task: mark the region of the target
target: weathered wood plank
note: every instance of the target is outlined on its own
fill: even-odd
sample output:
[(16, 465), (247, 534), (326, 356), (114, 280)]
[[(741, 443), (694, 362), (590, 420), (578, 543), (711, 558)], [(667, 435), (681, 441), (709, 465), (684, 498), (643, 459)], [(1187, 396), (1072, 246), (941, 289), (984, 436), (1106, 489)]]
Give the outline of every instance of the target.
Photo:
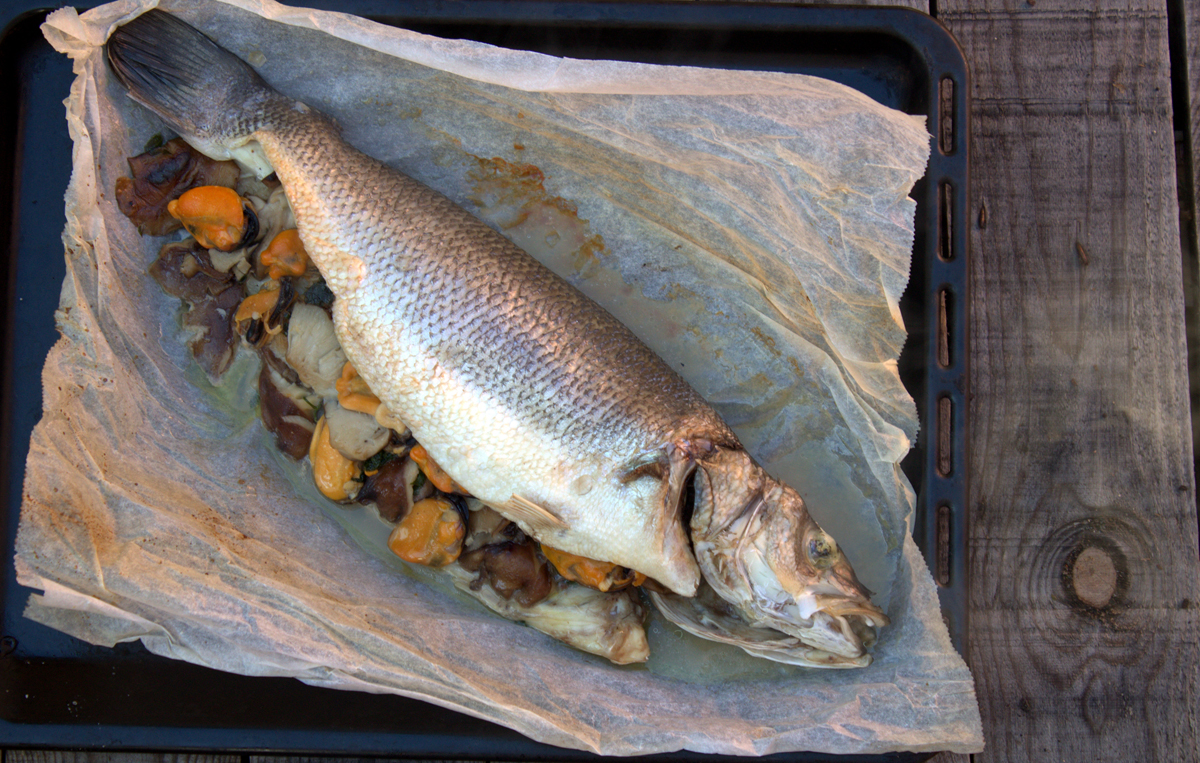
[(970, 662), (976, 679), (988, 748), (976, 761), (1107, 760), (1197, 761), (1197, 531), (1183, 332), (1183, 312), (1165, 9), (1114, 7), (1082, 11), (1041, 2), (993, 3), (957, 0), (939, 5), (939, 17), (961, 41), (972, 69), (972, 274), (971, 535)]
[(90, 752), (16, 750), (5, 750), (4, 755), (4, 763), (241, 763), (241, 755), (218, 755), (196, 754)]
[(1187, 122), (1188, 129), (1186, 135), (1189, 147), (1192, 191), (1189, 207), (1186, 212), (1193, 227), (1191, 234), (1195, 234), (1197, 207), (1200, 203), (1200, 7), (1185, 0), (1174, 0), (1176, 21), (1181, 27), (1183, 45), (1179, 53), (1184, 56), (1184, 70), (1181, 75), (1186, 79), (1183, 92), (1185, 96), (1188, 117)]
[[(1182, 97), (1182, 103), (1176, 103), (1177, 153), (1183, 171), (1179, 180), (1181, 203), (1181, 242), (1183, 250), (1189, 369), (1200, 370), (1200, 248), (1197, 241), (1197, 206), (1200, 202), (1200, 6), (1186, 0), (1168, 0), (1177, 49), (1174, 55), (1182, 60), (1175, 63), (1174, 77), (1179, 77), (1180, 82), (1173, 82), (1173, 94)], [(1193, 442), (1200, 441), (1200, 372), (1193, 374), (1190, 388)], [(1186, 115), (1186, 129), (1178, 130), (1180, 114)]]

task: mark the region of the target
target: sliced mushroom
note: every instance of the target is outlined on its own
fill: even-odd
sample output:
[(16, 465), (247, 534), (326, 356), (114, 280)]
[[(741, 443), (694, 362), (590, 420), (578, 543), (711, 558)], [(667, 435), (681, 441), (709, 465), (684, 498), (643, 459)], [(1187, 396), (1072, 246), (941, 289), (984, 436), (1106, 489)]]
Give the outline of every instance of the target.
[(237, 351), (238, 335), (231, 319), (242, 294), (241, 289), (231, 286), (217, 295), (204, 298), (191, 305), (182, 322), (192, 337), (187, 342), (195, 359), (211, 381), (216, 382), (232, 363)]
[(287, 335), (281, 332), (271, 337), (269, 341), (258, 348), (259, 355), (271, 372), (273, 385), (283, 394), (292, 400), (299, 407), (311, 415), (323, 406), (323, 401), (310, 389), (303, 385), (295, 371), (283, 360), (287, 349)]
[(554, 583), (550, 566), (538, 551), (533, 541), (527, 538), (520, 542), (509, 541), (485, 546), (459, 556), (460, 565), (469, 572), (479, 573), (470, 586), (476, 590), (485, 583), (505, 599), (514, 599), (523, 606), (531, 606), (545, 598), (553, 591)]
[(395, 458), (383, 464), (372, 474), (368, 474), (356, 499), (362, 504), (374, 504), (382, 519), (394, 523), (404, 516), (414, 504), (412, 492), (413, 483), (419, 473), (418, 467), (408, 458)]
[(470, 510), (468, 535), (464, 543), (464, 550), (469, 552), (487, 546), (511, 540), (520, 532), (516, 525), (493, 509), (482, 504), (475, 499), (468, 497), (467, 502)]
[(216, 381), (231, 364), (236, 352), (238, 337), (232, 318), (235, 310), (242, 299), (243, 291), (230, 275), (221, 273), (213, 268), (207, 252), (193, 240), (164, 245), (155, 262), (150, 268), (150, 274), (167, 293), (184, 300), (188, 307), (181, 324), (189, 336), (188, 343), (193, 355), (210, 380)]
[[(235, 187), (239, 194), (252, 200), (259, 211), (273, 192), (281, 188), (281, 184), (274, 175), (260, 179), (253, 172), (243, 169)], [(268, 225), (267, 221), (263, 220), (264, 229)]]
[(295, 400), (289, 396), (276, 383), (287, 383), (265, 362), (260, 372), (258, 384), (261, 416), (265, 426), (273, 434), (277, 446), (283, 453), (296, 460), (302, 459), (308, 452), (314, 430), (314, 424), (311, 412), (307, 411)]
[(149, 267), (149, 273), (167, 294), (192, 302), (200, 301), (204, 296), (216, 295), (227, 289), (234, 281), (233, 277), (214, 268), (208, 252), (193, 239), (187, 239), (183, 241), (170, 243), (162, 247), (155, 262)]
[(247, 259), (248, 248), (244, 247), (230, 252), (224, 252), (218, 249), (210, 249), (209, 254), (214, 267), (219, 271), (231, 274), (239, 280), (249, 273), (250, 265)]
[(390, 440), (390, 431), (380, 426), (372, 416), (344, 408), (336, 401), (327, 401), (325, 408), (325, 416), (328, 421), (330, 442), (340, 453), (353, 460), (364, 461), (379, 452)]
[(303, 382), (324, 398), (333, 398), (337, 396), (336, 383), (347, 359), (336, 336), (331, 318), (323, 309), (305, 304), (295, 304), (288, 327), (288, 349), (286, 359), (289, 365), (295, 369)]

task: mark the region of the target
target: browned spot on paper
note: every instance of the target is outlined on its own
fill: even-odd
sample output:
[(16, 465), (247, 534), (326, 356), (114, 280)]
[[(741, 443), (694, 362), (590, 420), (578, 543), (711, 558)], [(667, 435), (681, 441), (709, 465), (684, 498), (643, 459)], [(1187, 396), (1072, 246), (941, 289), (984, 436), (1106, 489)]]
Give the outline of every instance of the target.
[(756, 326), (751, 328), (751, 331), (771, 353), (777, 356), (782, 354), (776, 345), (775, 339), (767, 334), (759, 327)]
[(545, 176), (537, 166), (527, 163), (514, 163), (499, 157), (487, 158), (473, 157), (478, 165), (467, 173), (472, 182), (470, 199), (479, 206), (485, 217), (496, 223), (516, 242), (538, 235), (545, 246), (574, 253), (575, 267), (581, 272), (601, 262), (610, 252), (601, 235), (591, 232), (588, 220), (579, 217), (577, 205), (563, 197), (549, 195), (544, 186)]

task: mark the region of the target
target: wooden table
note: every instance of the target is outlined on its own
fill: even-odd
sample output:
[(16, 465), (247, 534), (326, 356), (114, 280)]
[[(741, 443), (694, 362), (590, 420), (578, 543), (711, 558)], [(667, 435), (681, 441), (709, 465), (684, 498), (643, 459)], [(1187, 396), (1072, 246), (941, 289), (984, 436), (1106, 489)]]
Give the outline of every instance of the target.
[[(969, 663), (975, 675), (988, 748), (976, 761), (1198, 761), (1197, 691), (1200, 573), (1185, 326), (1197, 325), (1196, 202), (1200, 172), (1200, 7), (1135, 4), (1080, 10), (1049, 0), (945, 0), (913, 5), (936, 16), (960, 41), (972, 71), (970, 255), (972, 286), (971, 326)], [(108, 755), (7, 751), (4, 761), (108, 759)], [(247, 758), (215, 755), (186, 758), (214, 762)], [(137, 761), (175, 760), (174, 755), (140, 755)], [(942, 755), (938, 763), (967, 757)]]

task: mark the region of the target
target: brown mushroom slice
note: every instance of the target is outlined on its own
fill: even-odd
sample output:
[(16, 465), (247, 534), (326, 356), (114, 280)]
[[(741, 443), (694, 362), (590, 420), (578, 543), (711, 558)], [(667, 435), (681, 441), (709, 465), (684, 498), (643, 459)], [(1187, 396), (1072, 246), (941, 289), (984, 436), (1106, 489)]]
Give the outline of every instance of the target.
[(213, 268), (207, 252), (192, 239), (165, 245), (148, 271), (166, 293), (182, 299), (188, 307), (180, 322), (188, 337), (187, 344), (198, 364), (212, 381), (217, 381), (234, 360), (239, 338), (231, 317), (242, 299), (243, 291), (230, 275), (221, 273)]
[(227, 289), (234, 281), (233, 277), (214, 268), (208, 252), (193, 239), (165, 244), (160, 250), (155, 262), (149, 267), (149, 273), (167, 294), (192, 302), (198, 302), (206, 296), (213, 296)]
[(286, 355), (288, 341), (286, 333), (281, 332), (273, 335), (257, 349), (262, 360), (271, 370), (273, 383), (280, 392), (288, 397), (302, 409), (312, 415), (323, 406), (322, 399), (302, 383), (298, 375), (283, 359)]
[(418, 466), (409, 459), (398, 457), (384, 463), (373, 473), (368, 473), (356, 499), (361, 503), (374, 505), (381, 518), (389, 522), (395, 522), (404, 517), (415, 503), (412, 489), (419, 473)]
[(520, 530), (500, 513), (472, 498), (468, 498), (467, 503), (470, 510), (468, 535), (464, 542), (464, 550), (468, 552), (490, 545), (512, 539)]
[(311, 412), (307, 411), (291, 397), (284, 393), (280, 383), (287, 383), (265, 362), (260, 372), (258, 385), (261, 417), (267, 429), (274, 437), (278, 449), (293, 459), (300, 460), (308, 453), (315, 426)]
[(377, 453), (387, 445), (390, 438), (390, 431), (380, 426), (372, 416), (345, 408), (335, 401), (327, 401), (325, 408), (325, 416), (328, 421), (330, 444), (350, 460), (364, 461)]
[(649, 648), (644, 627), (645, 611), (635, 594), (628, 590), (604, 593), (578, 584), (564, 583), (554, 586), (549, 594), (532, 605), (522, 605), (517, 598), (506, 598), (490, 586), (475, 587), (475, 575), (458, 564), (446, 568), (458, 589), (473, 597), (502, 617), (523, 623), (579, 650), (598, 655), (618, 664), (644, 663), (649, 657)]
[(302, 303), (294, 305), (288, 327), (288, 345), (286, 361), (296, 371), (303, 383), (325, 398), (333, 398), (337, 396), (336, 383), (346, 362), (346, 357), (336, 336), (331, 318), (324, 309)]
[(510, 540), (485, 546), (464, 554), (459, 559), (462, 568), (477, 575), (472, 584), (477, 590), (486, 584), (504, 599), (512, 599), (522, 606), (529, 607), (547, 597), (554, 588), (554, 578), (549, 565), (532, 540), (523, 537), (519, 540)]
[(236, 355), (239, 337), (231, 317), (242, 297), (242, 290), (236, 286), (232, 286), (219, 294), (205, 298), (191, 305), (183, 320), (183, 326), (192, 337), (187, 341), (194, 358), (210, 380), (215, 383), (231, 365)]
[(117, 178), (115, 189), (118, 206), (143, 235), (162, 236), (179, 229), (183, 225), (167, 212), (167, 204), (192, 188), (205, 185), (233, 187), (239, 182), (240, 170), (236, 162), (213, 160), (196, 151), (180, 138), (175, 138), (160, 146), (128, 160), (132, 177)]

